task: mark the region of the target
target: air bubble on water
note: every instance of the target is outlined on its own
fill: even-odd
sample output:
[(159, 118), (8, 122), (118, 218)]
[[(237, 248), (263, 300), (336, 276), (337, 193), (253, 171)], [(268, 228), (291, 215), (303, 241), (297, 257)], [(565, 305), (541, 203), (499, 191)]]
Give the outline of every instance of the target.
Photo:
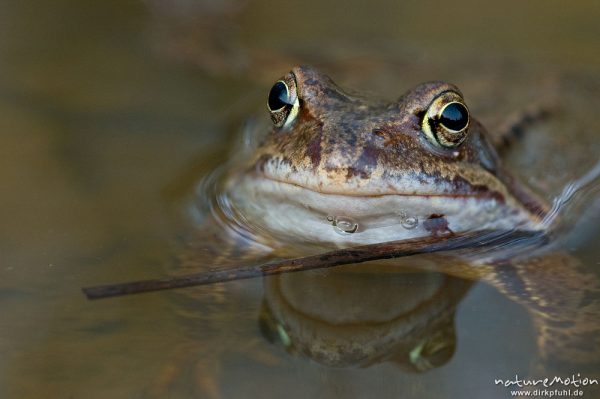
[(344, 217), (328, 216), (327, 219), (332, 225), (335, 231), (339, 234), (343, 235), (347, 235), (355, 233), (358, 229), (358, 223), (353, 219), (349, 217)]

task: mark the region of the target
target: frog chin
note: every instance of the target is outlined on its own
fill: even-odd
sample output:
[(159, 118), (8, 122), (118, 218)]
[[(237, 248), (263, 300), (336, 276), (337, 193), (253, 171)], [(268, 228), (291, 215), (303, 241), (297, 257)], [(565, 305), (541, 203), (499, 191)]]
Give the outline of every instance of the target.
[(308, 243), (340, 247), (398, 240), (484, 229), (537, 229), (519, 206), (511, 206), (494, 198), (470, 196), (458, 196), (423, 194), (350, 195), (321, 193), (298, 185), (277, 181), (261, 176), (246, 177), (233, 182), (227, 187), (227, 194), (232, 206), (250, 230), (281, 242)]

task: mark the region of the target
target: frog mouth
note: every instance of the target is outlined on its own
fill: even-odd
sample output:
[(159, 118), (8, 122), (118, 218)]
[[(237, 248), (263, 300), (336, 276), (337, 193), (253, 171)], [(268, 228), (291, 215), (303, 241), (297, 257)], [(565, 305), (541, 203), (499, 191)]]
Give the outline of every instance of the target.
[(421, 171), (408, 167), (406, 171), (387, 171), (380, 168), (374, 171), (358, 170), (349, 166), (328, 168), (307, 168), (301, 165), (293, 165), (280, 159), (269, 156), (265, 156), (257, 160), (248, 172), (251, 177), (269, 180), (277, 184), (292, 186), (324, 195), (340, 195), (354, 197), (370, 197), (390, 195), (413, 197), (473, 198), (493, 198), (499, 202), (505, 202), (505, 198), (510, 196), (504, 183), (494, 174), (471, 165), (461, 165), (461, 173), (449, 171), (445, 174)]
[(283, 240), (334, 243), (341, 245), (373, 243), (421, 237), (441, 233), (469, 231), (485, 228), (499, 228), (510, 229), (532, 222), (521, 209), (511, 207), (493, 197), (459, 194), (404, 192), (373, 193), (365, 192), (326, 192), (294, 182), (277, 180), (263, 175), (255, 174), (230, 182), (228, 194), (232, 203), (247, 225)]
[(430, 200), (434, 202), (446, 201), (450, 207), (463, 201), (466, 206), (474, 206), (473, 213), (482, 212), (489, 212), (499, 207), (505, 208), (509, 212), (526, 214), (525, 218), (540, 223), (550, 210), (547, 204), (526, 188), (515, 183), (509, 175), (505, 183), (492, 174), (479, 175), (466, 172), (471, 175), (474, 183), (461, 176), (455, 176), (450, 179), (435, 179), (431, 181), (405, 176), (382, 182), (378, 179), (368, 179), (365, 185), (363, 179), (343, 179), (341, 184), (334, 180), (331, 185), (317, 179), (294, 180), (287, 178), (283, 179), (264, 173), (257, 176), (282, 187), (299, 190), (299, 194), (303, 192), (310, 192), (320, 195), (324, 198), (328, 196), (341, 197), (352, 197), (358, 199), (393, 197), (403, 198), (407, 201), (424, 200)]
[(481, 207), (483, 202), (487, 202), (489, 211), (491, 205), (499, 205), (504, 203), (504, 199), (491, 195), (477, 195), (470, 193), (443, 193), (427, 191), (423, 192), (378, 192), (328, 191), (322, 187), (317, 189), (299, 184), (294, 182), (278, 180), (268, 177), (254, 181), (253, 185), (260, 191), (260, 195), (267, 203), (271, 197), (273, 203), (283, 201), (288, 204), (294, 204), (334, 217), (339, 214), (354, 215), (361, 218), (394, 217), (389, 215), (402, 215), (409, 218), (411, 214), (424, 216), (434, 214), (440, 215), (457, 211), (459, 207)]
[(268, 181), (282, 190), (298, 191), (298, 193), (309, 192), (324, 196), (363, 198), (373, 198), (389, 196), (424, 198), (469, 199), (494, 200), (499, 203), (505, 203), (505, 192), (495, 190), (482, 185), (478, 186), (471, 185), (464, 179), (456, 178), (452, 181), (439, 184), (437, 189), (431, 184), (411, 184), (396, 185), (389, 183), (364, 187), (348, 183), (332, 185), (321, 182), (314, 183), (307, 181), (296, 181), (274, 177), (264, 174), (256, 175), (256, 179)]

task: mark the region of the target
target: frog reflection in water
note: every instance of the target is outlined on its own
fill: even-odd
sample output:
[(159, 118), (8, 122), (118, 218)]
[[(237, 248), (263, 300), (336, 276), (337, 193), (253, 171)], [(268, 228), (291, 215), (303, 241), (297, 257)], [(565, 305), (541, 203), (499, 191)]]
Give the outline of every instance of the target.
[[(443, 236), (480, 229), (514, 229), (538, 231), (546, 228), (543, 221), (549, 207), (504, 171), (497, 154), (482, 125), (471, 116), (459, 88), (444, 82), (422, 83), (391, 104), (344, 92), (327, 77), (308, 67), (296, 67), (273, 86), (267, 99), (273, 127), (244, 166), (230, 170), (222, 186), (228, 209), (219, 216), (231, 217), (225, 225), (236, 227), (212, 236), (229, 243), (230, 252), (197, 244), (206, 256), (198, 260), (198, 250), (191, 251), (183, 263), (194, 272), (209, 259), (211, 265), (239, 263), (240, 257), (267, 259), (335, 248), (429, 236)], [(441, 274), (422, 275), (398, 272), (406, 261), (395, 260), (342, 268), (330, 273), (314, 272), (268, 278), (262, 321), (288, 345), (323, 363), (335, 365), (370, 364), (378, 360), (397, 360), (421, 371), (446, 361), (453, 345), (452, 315), (469, 284)], [(592, 363), (599, 352), (600, 307), (596, 294), (599, 281), (566, 255), (554, 255), (552, 263), (541, 257), (510, 264), (478, 260), (428, 256), (412, 259), (407, 264), (472, 280), (484, 280), (529, 309), (534, 319), (540, 356), (545, 362)], [(422, 298), (410, 291), (384, 295), (383, 289), (371, 289), (386, 280), (385, 273), (393, 273), (396, 282), (385, 289), (404, 289), (411, 284), (422, 285)], [(355, 300), (362, 295), (372, 298), (379, 292), (391, 301)], [(434, 356), (442, 353), (446, 360), (430, 363), (422, 354)], [(352, 329), (334, 330), (345, 323), (360, 326), (352, 336)], [(355, 296), (339, 291), (340, 284), (355, 291)], [(432, 336), (428, 341), (414, 337)], [(340, 232), (340, 220), (345, 226)]]
[(326, 274), (311, 272), (283, 275), (265, 281), (265, 297), (261, 314), (261, 326), (267, 338), (272, 342), (281, 342), (289, 353), (303, 354), (322, 364), (335, 367), (368, 366), (390, 360), (404, 371), (422, 372), (445, 364), (453, 355), (456, 341), (454, 326), (454, 316), (457, 305), (472, 284), (468, 281), (439, 273), (417, 272), (405, 267), (401, 274), (391, 266), (369, 264), (351, 268), (334, 270)]

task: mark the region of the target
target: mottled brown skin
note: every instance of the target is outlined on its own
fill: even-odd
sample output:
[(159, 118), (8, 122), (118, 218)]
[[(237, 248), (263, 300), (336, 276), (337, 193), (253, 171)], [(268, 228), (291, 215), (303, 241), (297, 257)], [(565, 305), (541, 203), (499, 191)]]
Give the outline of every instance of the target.
[[(274, 169), (278, 165), (285, 165), (293, 172), (276, 178), (322, 192), (337, 192), (349, 195), (398, 193), (397, 187), (417, 182), (437, 189), (426, 192), (414, 188), (401, 194), (492, 197), (500, 201), (504, 200), (508, 190), (534, 215), (539, 216), (547, 208), (523, 189), (512, 190), (515, 181), (502, 169), (495, 149), (488, 143), (485, 130), (477, 120), (471, 117), (466, 140), (456, 148), (442, 148), (431, 143), (422, 132), (421, 122), (428, 107), (439, 94), (448, 91), (461, 92), (456, 86), (442, 82), (431, 82), (422, 84), (409, 91), (394, 102), (388, 103), (345, 92), (326, 76), (309, 67), (296, 67), (283, 79), (296, 81), (300, 106), (299, 114), (291, 126), (282, 129), (275, 127), (256, 154), (255, 161), (258, 169), (264, 171), (267, 163)], [(309, 185), (296, 176), (318, 176)], [(383, 184), (389, 185), (387, 191)]]

